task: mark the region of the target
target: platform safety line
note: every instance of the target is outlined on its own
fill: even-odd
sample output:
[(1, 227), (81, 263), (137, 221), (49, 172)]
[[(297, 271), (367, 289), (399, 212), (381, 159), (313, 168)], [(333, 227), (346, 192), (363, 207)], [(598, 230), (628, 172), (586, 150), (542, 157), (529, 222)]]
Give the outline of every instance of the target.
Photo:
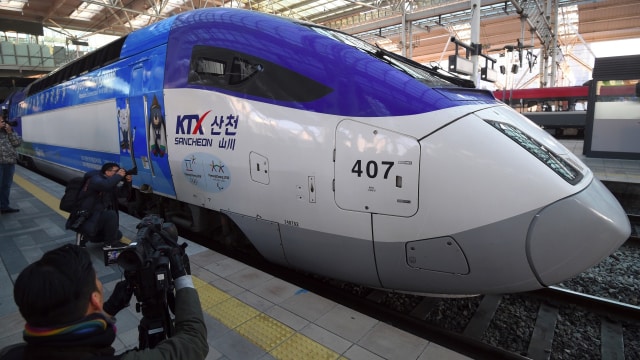
[(58, 205), (60, 200), (54, 196), (25, 179), (18, 174), (14, 174), (13, 181), (21, 187), (43, 202), (46, 205), (62, 216), (66, 218), (68, 217), (69, 213), (59, 209)]
[[(313, 360), (348, 359), (310, 338), (297, 332), (282, 322), (263, 313), (235, 298), (218, 288), (192, 275), (193, 282), (198, 293), (203, 311), (250, 341), (278, 360), (293, 360), (304, 359)], [(59, 199), (15, 173), (14, 182), (66, 219), (70, 213), (58, 209)]]

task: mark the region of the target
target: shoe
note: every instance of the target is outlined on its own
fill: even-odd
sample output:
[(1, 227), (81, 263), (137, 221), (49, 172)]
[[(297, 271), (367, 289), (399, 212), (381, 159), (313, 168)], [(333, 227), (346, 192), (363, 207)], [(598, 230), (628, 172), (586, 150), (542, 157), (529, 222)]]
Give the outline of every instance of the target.
[(118, 242), (111, 244), (105, 244), (104, 248), (107, 249), (114, 249), (123, 248), (129, 246), (128, 244), (118, 241)]
[(3, 214), (13, 213), (21, 211), (19, 209), (11, 208), (7, 208), (5, 209), (0, 209), (0, 213)]

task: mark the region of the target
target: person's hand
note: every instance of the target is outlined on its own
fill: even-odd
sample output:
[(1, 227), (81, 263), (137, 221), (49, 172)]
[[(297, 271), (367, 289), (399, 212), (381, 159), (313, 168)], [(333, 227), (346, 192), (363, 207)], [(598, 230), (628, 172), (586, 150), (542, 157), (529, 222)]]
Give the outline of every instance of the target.
[(12, 128), (8, 123), (3, 120), (0, 120), (0, 129), (4, 129), (7, 133), (11, 133), (13, 129)]
[(121, 177), (125, 177), (126, 175), (126, 170), (122, 168), (120, 168), (117, 172), (117, 174), (121, 176)]
[(124, 308), (129, 306), (130, 300), (133, 294), (133, 289), (130, 285), (127, 280), (122, 280), (116, 284), (113, 292), (108, 300), (104, 303), (103, 308), (106, 313), (114, 317), (118, 312)]
[(174, 280), (178, 278), (186, 275), (191, 274), (190, 268), (190, 264), (189, 259), (185, 252), (183, 247), (176, 247), (171, 249), (169, 256), (171, 271), (172, 276)]

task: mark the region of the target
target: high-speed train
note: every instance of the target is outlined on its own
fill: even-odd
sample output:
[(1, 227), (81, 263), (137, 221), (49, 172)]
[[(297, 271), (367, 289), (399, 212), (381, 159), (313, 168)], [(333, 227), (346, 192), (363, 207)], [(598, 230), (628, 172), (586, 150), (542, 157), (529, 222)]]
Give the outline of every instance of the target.
[(575, 276), (614, 252), (630, 236), (630, 224), (620, 204), (584, 164), (548, 134), (485, 91), (473, 89), (469, 82), (378, 48), (339, 31), (249, 10), (212, 8), (183, 13), (134, 32), (41, 78), (10, 99), (10, 118), (18, 121), (18, 130), (24, 140), (20, 155), (45, 171), (58, 170), (78, 173), (98, 168), (105, 162), (116, 162), (125, 168), (138, 168), (134, 183), (143, 212), (158, 211), (166, 220), (202, 230), (218, 220), (240, 229), (256, 250), (271, 262), (363, 285), (405, 292), (456, 295), (520, 292), (545, 287)]

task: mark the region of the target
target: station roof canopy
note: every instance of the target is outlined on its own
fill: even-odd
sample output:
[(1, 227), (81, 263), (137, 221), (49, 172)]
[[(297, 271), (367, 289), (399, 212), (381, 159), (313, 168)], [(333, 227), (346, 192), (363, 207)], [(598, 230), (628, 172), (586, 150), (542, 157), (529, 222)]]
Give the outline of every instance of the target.
[[(0, 0), (0, 31), (12, 31), (42, 35), (42, 27), (54, 28), (64, 33), (70, 30), (80, 31), (84, 34), (73, 39), (81, 42), (89, 36), (96, 34), (123, 35), (157, 21), (185, 11), (205, 7), (240, 7), (308, 21), (343, 30), (393, 51), (400, 51), (404, 43), (407, 55), (420, 62), (436, 61), (453, 50), (448, 41), (452, 36), (469, 43), (470, 0), (232, 0)], [(562, 25), (556, 32), (561, 35), (571, 35), (584, 42), (640, 38), (640, 1), (632, 0), (548, 0), (557, 3), (559, 21)], [(554, 12), (555, 5), (548, 8), (546, 0), (481, 0), (481, 31), (480, 42), (486, 52), (499, 51), (516, 44), (520, 37), (525, 45), (538, 47), (555, 29), (543, 13), (550, 14)], [(412, 26), (402, 28), (403, 8), (405, 19), (411, 22)]]

